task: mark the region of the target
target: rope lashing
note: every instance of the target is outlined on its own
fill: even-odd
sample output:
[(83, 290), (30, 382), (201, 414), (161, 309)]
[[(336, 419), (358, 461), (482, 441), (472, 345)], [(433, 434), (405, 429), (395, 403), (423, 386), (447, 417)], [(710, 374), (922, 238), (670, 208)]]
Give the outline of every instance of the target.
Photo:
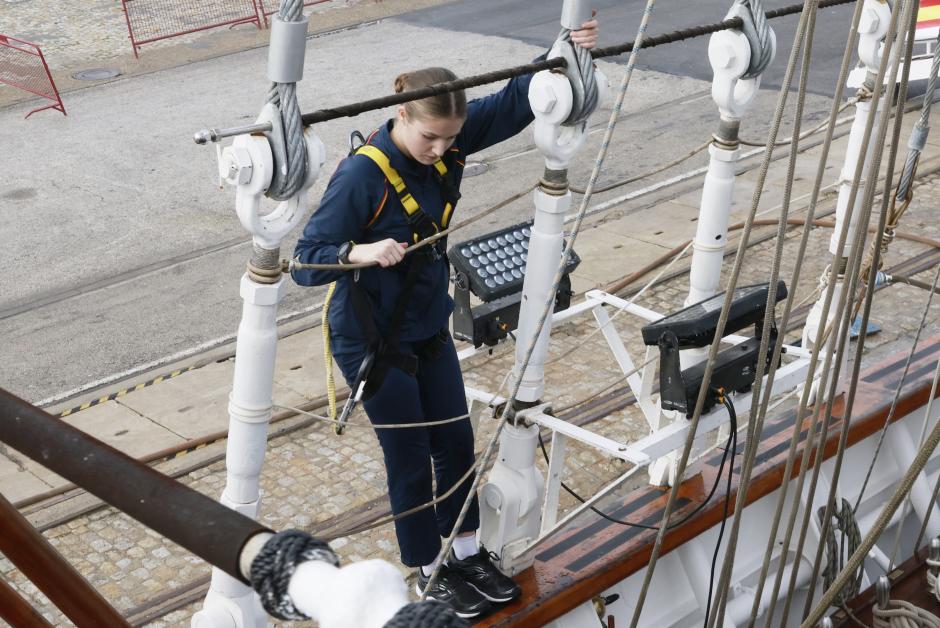
[(937, 588), (938, 578), (938, 574), (940, 574), (940, 538), (935, 538), (931, 540), (928, 557), (926, 563), (928, 567), (926, 576), (928, 592), (940, 601), (940, 589)]
[(742, 78), (753, 78), (761, 75), (774, 58), (776, 50), (775, 39), (762, 6), (762, 0), (735, 0), (725, 19), (737, 17), (743, 21), (740, 29), (749, 42), (751, 51), (748, 69)]
[(411, 603), (403, 607), (385, 624), (384, 628), (470, 628), (470, 622), (458, 616), (452, 607), (445, 603), (432, 600)]
[[(850, 503), (843, 497), (841, 508), (835, 509), (832, 514), (831, 520), (826, 526), (822, 519), (825, 513), (825, 507), (818, 508), (818, 514), (826, 534), (824, 539), (826, 551), (826, 565), (823, 571), (823, 577), (826, 590), (830, 587), (844, 566), (845, 558), (853, 553), (861, 542), (861, 535), (859, 526), (855, 518), (853, 509)], [(836, 604), (840, 606), (858, 595), (861, 589), (863, 570), (859, 568), (855, 579), (850, 582), (845, 588), (841, 590), (836, 598)], [(837, 532), (841, 533), (841, 543), (836, 536)]]
[(881, 576), (876, 585), (876, 602), (872, 608), (873, 628), (940, 628), (940, 618), (928, 611), (906, 601), (890, 599), (890, 584), (887, 577)]
[[(286, 142), (286, 151), (272, 150), (274, 165), (271, 182), (266, 196), (281, 201), (290, 199), (299, 191), (304, 182), (307, 171), (307, 148), (304, 136), (304, 127), (296, 92), (296, 83), (283, 83), (273, 82), (265, 100), (279, 109), (281, 128), (279, 133), (272, 133), (275, 138), (279, 136)], [(283, 22), (299, 22), (303, 20), (303, 0), (281, 0), (278, 16)]]
[(574, 44), (571, 39), (572, 31), (564, 27), (559, 34), (556, 41), (561, 43), (566, 49), (565, 54), (566, 59), (570, 55), (574, 63), (566, 61), (565, 71), (569, 76), (574, 97), (572, 105), (572, 110), (565, 124), (573, 126), (584, 123), (597, 107), (599, 99), (599, 92), (595, 72), (594, 62), (590, 50)]
[(317, 560), (339, 567), (339, 559), (327, 543), (298, 530), (286, 530), (275, 535), (266, 542), (251, 564), (250, 573), (250, 581), (253, 588), (259, 595), (263, 607), (268, 614), (279, 619), (297, 621), (310, 619), (295, 607), (288, 593), (289, 583), (298, 565), (306, 561)]

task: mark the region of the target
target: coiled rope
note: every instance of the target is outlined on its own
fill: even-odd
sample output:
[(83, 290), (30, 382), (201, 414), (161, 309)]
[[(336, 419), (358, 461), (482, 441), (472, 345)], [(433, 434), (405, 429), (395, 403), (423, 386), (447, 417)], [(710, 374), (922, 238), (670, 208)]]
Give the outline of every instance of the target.
[[(825, 588), (830, 587), (844, 566), (846, 556), (854, 552), (861, 542), (861, 536), (860, 529), (851, 504), (843, 497), (840, 508), (832, 512), (832, 522), (827, 526), (821, 526), (827, 533), (824, 538), (826, 561), (826, 565), (822, 572)], [(858, 595), (861, 589), (863, 570), (858, 568), (856, 578), (848, 583), (846, 587), (839, 592), (835, 599), (835, 604), (842, 605)], [(820, 507), (817, 512), (821, 524), (825, 516), (825, 507)], [(837, 540), (836, 536), (837, 532), (841, 533), (841, 541)]]
[(263, 546), (251, 564), (250, 573), (250, 581), (253, 588), (259, 595), (262, 605), (267, 613), (281, 620), (305, 620), (309, 618), (295, 607), (288, 593), (290, 581), (298, 565), (309, 560), (318, 560), (339, 567), (339, 559), (326, 542), (315, 538), (306, 533), (295, 530), (287, 530), (274, 535)]
[(445, 603), (432, 600), (423, 602), (411, 603), (403, 607), (385, 624), (384, 628), (470, 628), (470, 622), (458, 616), (452, 607)]
[[(278, 107), (283, 134), (286, 142), (286, 153), (279, 156), (277, 150), (272, 151), (274, 166), (271, 182), (267, 192), (268, 197), (281, 201), (290, 199), (297, 194), (304, 182), (307, 171), (307, 150), (301, 113), (296, 92), (296, 83), (275, 83), (271, 85), (265, 101)], [(303, 17), (303, 0), (281, 0), (278, 16), (283, 22), (294, 22), (301, 21)], [(284, 159), (284, 163), (278, 163), (279, 159)]]
[(940, 618), (928, 611), (903, 600), (891, 600), (885, 608), (877, 604), (873, 606), (873, 628), (940, 628)]

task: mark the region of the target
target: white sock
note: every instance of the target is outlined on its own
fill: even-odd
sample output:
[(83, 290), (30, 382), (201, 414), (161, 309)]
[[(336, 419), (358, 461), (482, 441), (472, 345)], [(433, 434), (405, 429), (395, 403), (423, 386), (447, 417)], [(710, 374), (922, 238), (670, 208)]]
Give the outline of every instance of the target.
[(421, 567), (422, 574), (426, 577), (430, 577), (436, 567), (441, 563), (441, 559), (439, 555), (433, 562), (427, 565)]
[(480, 552), (479, 547), (475, 533), (474, 535), (458, 536), (456, 537), (452, 546), (455, 555), (458, 560), (463, 560), (469, 557), (474, 556)]

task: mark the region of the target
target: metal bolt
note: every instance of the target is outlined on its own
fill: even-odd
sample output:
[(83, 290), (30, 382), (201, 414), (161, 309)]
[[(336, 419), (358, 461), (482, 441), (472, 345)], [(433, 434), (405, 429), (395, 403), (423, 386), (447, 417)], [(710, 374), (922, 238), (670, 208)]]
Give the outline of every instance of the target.
[(869, 8), (864, 10), (860, 18), (858, 29), (858, 34), (870, 34), (876, 31), (880, 22), (877, 12)]
[(557, 100), (553, 91), (548, 85), (542, 84), (537, 84), (530, 94), (530, 103), (534, 111), (545, 114), (551, 112)]

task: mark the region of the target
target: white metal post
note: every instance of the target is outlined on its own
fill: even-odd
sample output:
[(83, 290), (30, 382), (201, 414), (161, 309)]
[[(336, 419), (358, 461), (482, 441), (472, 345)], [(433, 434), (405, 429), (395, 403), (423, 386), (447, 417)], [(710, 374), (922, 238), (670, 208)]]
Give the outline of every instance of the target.
[[(268, 139), (258, 136), (240, 136), (221, 153), (220, 170), (223, 179), (236, 186), (236, 208), (240, 221), (252, 236), (254, 251), (248, 272), (242, 276), (240, 291), (243, 302), (243, 311), (236, 338), (235, 372), (228, 406), (230, 418), (226, 457), (226, 486), (219, 501), (225, 505), (249, 517), (257, 517), (260, 501), (259, 480), (267, 443), (267, 428), (272, 415), (274, 372), (277, 344), (276, 315), (286, 285), (279, 268), (279, 250), (282, 239), (305, 216), (307, 191), (314, 182), (325, 157), (323, 145), (314, 133), (307, 132), (308, 168), (304, 186), (292, 199), (282, 202), (272, 212), (262, 215), (260, 209), (261, 199), (270, 184), (273, 162)], [(253, 628), (267, 625), (267, 616), (253, 590), (215, 567), (203, 608), (192, 617), (192, 628)], [(270, 121), (276, 113), (269, 104), (262, 112), (259, 122)]]

